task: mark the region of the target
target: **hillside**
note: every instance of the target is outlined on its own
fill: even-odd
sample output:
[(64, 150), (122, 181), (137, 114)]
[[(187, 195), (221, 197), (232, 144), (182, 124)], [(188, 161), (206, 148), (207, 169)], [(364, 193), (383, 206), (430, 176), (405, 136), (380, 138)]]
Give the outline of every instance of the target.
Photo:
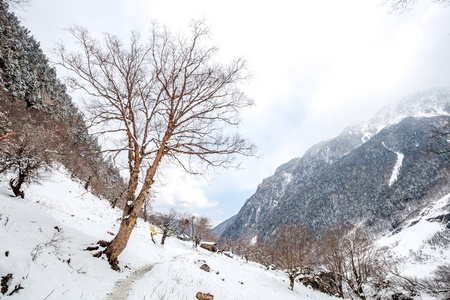
[[(27, 195), (26, 199), (12, 198), (6, 182), (2, 176), (0, 192), (0, 252), (2, 256), (0, 260), (0, 277), (12, 274), (12, 278), (8, 282), (8, 294), (18, 285), (23, 288), (9, 297), (0, 294), (0, 299), (125, 299), (127, 293), (129, 299), (194, 299), (197, 292), (210, 293), (217, 299), (311, 299), (323, 300), (332, 298), (299, 285), (292, 291), (288, 290), (288, 281), (284, 272), (267, 270), (262, 266), (253, 262), (246, 263), (242, 259), (209, 252), (203, 249), (193, 249), (191, 242), (183, 242), (173, 237), (169, 237), (164, 247), (151, 242), (149, 224), (139, 220), (127, 248), (120, 258), (120, 265), (122, 272), (113, 271), (106, 260), (92, 257), (93, 252), (85, 251), (88, 246), (94, 246), (98, 240), (109, 240), (118, 229), (121, 212), (116, 209), (111, 209), (108, 203), (99, 199), (85, 191), (82, 184), (72, 181), (66, 170), (61, 168), (48, 173), (39, 183), (29, 185), (26, 189)], [(199, 268), (204, 262), (212, 269), (209, 273)]]
[(3, 146), (0, 150), (0, 172), (4, 171), (5, 157), (12, 156), (17, 157), (17, 153), (25, 153), (34, 160), (58, 161), (70, 170), (72, 175), (85, 182), (86, 187), (90, 187), (95, 194), (116, 202), (122, 193), (124, 182), (114, 164), (100, 153), (100, 147), (97, 142), (97, 138), (89, 133), (83, 115), (74, 103), (65, 86), (57, 76), (55, 68), (51, 66), (49, 60), (40, 47), (40, 43), (36, 40), (28, 29), (21, 25), (20, 21), (14, 13), (10, 11), (8, 1), (0, 0), (0, 136), (10, 133), (14, 133), (7, 139), (3, 141)]
[(253, 196), (248, 199), (236, 217), (226, 228), (222, 236), (235, 238), (242, 237), (249, 239), (255, 236), (268, 237), (279, 225), (289, 223), (303, 223), (319, 235), (335, 224), (340, 223), (363, 224), (371, 231), (380, 232), (384, 230), (393, 229), (410, 213), (425, 203), (449, 192), (448, 180), (449, 176), (443, 157), (430, 155), (429, 150), (438, 147), (436, 140), (430, 139), (430, 130), (446, 121), (450, 112), (450, 88), (442, 88), (414, 94), (379, 112), (371, 121), (350, 126), (338, 137), (315, 145), (300, 158), (296, 158), (278, 168), (272, 177), (264, 179)]

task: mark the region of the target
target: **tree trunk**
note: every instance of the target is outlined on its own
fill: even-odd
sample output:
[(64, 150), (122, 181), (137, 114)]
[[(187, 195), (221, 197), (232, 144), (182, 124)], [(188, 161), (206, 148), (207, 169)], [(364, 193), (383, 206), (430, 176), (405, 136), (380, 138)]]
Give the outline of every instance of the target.
[(161, 245), (164, 245), (166, 239), (168, 235), (168, 230), (166, 229), (163, 230), (163, 235), (161, 241)]
[(124, 214), (120, 226), (119, 231), (117, 234), (107, 247), (104, 252), (107, 256), (109, 262), (111, 266), (114, 270), (119, 270), (118, 263), (118, 257), (123, 251), (127, 245), (129, 239), (132, 231), (135, 225), (141, 209), (145, 200), (145, 196), (142, 196), (142, 190), (141, 193), (136, 200), (132, 203), (127, 202), (126, 206), (124, 209)]
[(118, 257), (126, 247), (132, 231), (135, 225), (141, 209), (145, 201), (146, 196), (152, 185), (154, 176), (163, 156), (164, 144), (163, 144), (154, 160), (153, 165), (147, 170), (143, 185), (137, 198), (135, 198), (135, 194), (137, 187), (140, 164), (143, 160), (139, 159), (135, 164), (135, 168), (131, 174), (127, 192), (127, 202), (123, 212), (123, 216), (119, 230), (117, 234), (104, 251), (113, 270), (120, 270), (118, 263)]
[(156, 242), (154, 238), (154, 234), (152, 232), (151, 234), (151, 238), (153, 243), (156, 244)]
[(19, 171), (19, 177), (16, 179), (11, 179), (9, 183), (12, 190), (15, 196), (16, 197), (21, 196), (19, 197), (24, 198), (24, 193), (25, 192), (21, 191), (21, 185), (24, 183), (26, 175), (21, 171)]
[(122, 253), (125, 248), (127, 244), (132, 231), (136, 222), (136, 219), (131, 217), (126, 219), (122, 219), (119, 231), (117, 234), (107, 247), (104, 252), (107, 256), (107, 257), (112, 269), (116, 270), (120, 270), (118, 263), (118, 256)]
[(293, 276), (289, 276), (290, 282), (290, 288), (293, 292), (295, 281), (295, 277)]

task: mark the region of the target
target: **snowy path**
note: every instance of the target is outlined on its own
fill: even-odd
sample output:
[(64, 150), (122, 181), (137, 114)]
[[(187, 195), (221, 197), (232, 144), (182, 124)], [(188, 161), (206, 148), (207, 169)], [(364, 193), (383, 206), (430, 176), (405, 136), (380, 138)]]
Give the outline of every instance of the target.
[[(145, 265), (135, 271), (127, 278), (118, 280), (115, 284), (115, 287), (113, 291), (107, 295), (107, 300), (122, 300), (127, 299), (132, 289), (132, 285), (137, 281), (141, 279), (157, 265), (160, 264), (166, 263), (166, 261), (161, 261), (163, 262), (158, 262), (150, 264)], [(173, 257), (169, 262), (173, 262), (178, 258), (187, 254), (181, 254)]]
[(127, 298), (131, 290), (131, 288), (134, 282), (140, 279), (147, 273), (152, 270), (155, 265), (163, 263), (164, 262), (156, 263), (145, 265), (137, 270), (130, 276), (125, 279), (118, 280), (115, 285), (115, 287), (112, 293), (110, 293), (106, 299), (111, 300), (122, 300)]

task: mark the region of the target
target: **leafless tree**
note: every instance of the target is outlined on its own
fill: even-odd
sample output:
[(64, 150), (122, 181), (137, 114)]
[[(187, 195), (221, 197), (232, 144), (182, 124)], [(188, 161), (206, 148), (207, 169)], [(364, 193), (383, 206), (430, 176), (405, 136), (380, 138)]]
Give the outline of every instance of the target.
[(433, 277), (429, 279), (424, 279), (420, 281), (420, 285), (422, 289), (429, 293), (433, 294), (442, 295), (447, 299), (450, 295), (450, 264), (445, 264), (437, 267), (433, 272)]
[(251, 241), (244, 239), (240, 238), (235, 241), (234, 242), (234, 253), (240, 256), (248, 262), (250, 260), (255, 261), (257, 257), (256, 256), (256, 245), (251, 243)]
[(287, 225), (283, 225), (279, 227), (276, 233), (275, 243), (276, 247), (276, 265), (285, 271), (290, 281), (290, 289), (293, 291), (295, 280), (298, 276), (302, 274), (309, 263), (310, 255), (310, 249), (315, 237), (307, 228), (300, 224), (291, 224)]
[(264, 266), (268, 269), (275, 264), (276, 254), (276, 245), (271, 241), (267, 241), (263, 239), (258, 239), (256, 245), (255, 253), (256, 261)]
[(367, 284), (374, 286), (379, 286), (387, 277), (393, 262), (387, 263), (387, 252), (377, 247), (367, 233), (362, 228), (342, 225), (338, 225), (326, 233), (322, 239), (321, 254), (323, 265), (329, 272), (333, 274), (338, 291), (339, 296), (343, 298), (346, 296), (344, 287), (347, 286), (350, 290), (350, 298), (355, 296), (361, 299), (366, 299), (365, 293), (363, 287)]
[(164, 245), (166, 238), (168, 237), (170, 233), (174, 231), (177, 224), (177, 219), (178, 215), (176, 211), (172, 209), (167, 213), (158, 213), (152, 216), (152, 220), (155, 224), (155, 225), (159, 226), (162, 231), (163, 234), (161, 240), (161, 245)]
[(184, 235), (188, 230), (189, 232), (191, 215), (186, 213), (183, 213), (179, 215), (176, 226), (176, 234), (180, 236)]
[(211, 225), (210, 226), (210, 221), (209, 219), (205, 217), (201, 217), (191, 216), (190, 221), (190, 237), (193, 243), (193, 246), (196, 247), (199, 245), (204, 238), (208, 237)]
[(445, 264), (437, 267), (433, 272), (433, 276), (430, 278), (422, 278), (412, 277), (401, 275), (401, 272), (396, 269), (394, 273), (397, 284), (407, 290), (414, 291), (412, 292), (422, 291), (431, 294), (437, 295), (443, 299), (448, 299), (450, 296), (450, 264)]
[(323, 266), (333, 275), (334, 279), (337, 289), (339, 297), (344, 298), (344, 284), (345, 262), (344, 247), (343, 242), (343, 238), (348, 231), (349, 227), (341, 225), (337, 225), (326, 232), (323, 236), (320, 242), (320, 256)]
[[(180, 165), (187, 172), (198, 175), (210, 167), (236, 167), (236, 155), (253, 155), (255, 147), (236, 134), (228, 134), (230, 126), (239, 125), (239, 111), (253, 104), (240, 90), (239, 84), (247, 79), (245, 60), (238, 59), (225, 66), (213, 61), (217, 48), (204, 46), (209, 30), (202, 22), (193, 22), (190, 38), (172, 34), (166, 29), (153, 25), (149, 43), (142, 43), (138, 33), (133, 31), (128, 49), (116, 35), (104, 34), (103, 44), (91, 37), (86, 29), (77, 26), (70, 30), (82, 51), (68, 53), (62, 44), (56, 49), (61, 65), (76, 74), (67, 80), (68, 86), (85, 91), (92, 99), (90, 106), (91, 126), (101, 128), (97, 134), (119, 134), (118, 147), (104, 150), (117, 154), (126, 152), (128, 160), (129, 179), (125, 206), (119, 231), (105, 251), (112, 268), (118, 269), (118, 257), (125, 248), (147, 193), (153, 185), (158, 168), (163, 160)], [(141, 176), (142, 185), (137, 185)]]
[(234, 252), (233, 251), (233, 247), (234, 249), (235, 242), (233, 239), (229, 238), (220, 238), (218, 242), (219, 247), (221, 252), (226, 251)]
[(351, 289), (353, 293), (357, 295), (360, 299), (366, 299), (366, 297), (362, 286), (369, 283), (372, 276), (376, 274), (381, 266), (379, 265), (380, 257), (382, 256), (369, 237), (362, 229), (358, 227), (354, 230), (350, 231), (344, 238), (344, 252), (346, 256), (344, 268), (344, 277), (346, 282)]
[[(402, 14), (411, 10), (414, 5), (419, 1), (415, 0), (383, 0), (383, 4), (387, 6), (388, 6), (389, 12), (389, 13), (394, 14)], [(444, 6), (448, 6), (450, 4), (450, 0), (433, 0), (433, 2), (440, 4)]]
[(23, 184), (35, 180), (39, 177), (40, 172), (47, 168), (54, 159), (57, 152), (61, 145), (57, 132), (58, 123), (48, 117), (44, 112), (36, 110), (29, 110), (25, 108), (25, 102), (10, 100), (0, 103), (0, 112), (8, 118), (8, 126), (15, 132), (2, 141), (0, 149), (0, 173), (9, 170), (16, 176), (10, 179), (10, 186), (15, 196), (24, 197)]
[(150, 217), (148, 212), (152, 210), (152, 204), (155, 200), (156, 198), (155, 194), (151, 193), (148, 193), (144, 202), (142, 209), (142, 216), (145, 222), (149, 221)]

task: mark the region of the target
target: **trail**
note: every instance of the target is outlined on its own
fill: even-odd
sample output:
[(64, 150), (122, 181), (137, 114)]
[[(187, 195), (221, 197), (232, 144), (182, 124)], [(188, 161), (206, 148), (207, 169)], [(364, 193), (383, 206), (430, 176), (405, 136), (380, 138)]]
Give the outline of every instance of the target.
[(175, 261), (179, 257), (186, 255), (186, 254), (175, 255), (170, 261), (163, 261), (145, 265), (135, 271), (127, 278), (116, 281), (114, 290), (106, 296), (105, 300), (122, 300), (127, 299), (134, 283), (144, 277), (144, 275), (152, 270), (156, 265)]
[(123, 300), (127, 298), (131, 290), (131, 288), (134, 282), (140, 279), (147, 273), (152, 270), (155, 265), (163, 263), (162, 261), (157, 263), (149, 264), (145, 265), (138, 269), (134, 272), (127, 278), (118, 280), (115, 284), (115, 287), (111, 294), (110, 292), (106, 299), (109, 300)]

